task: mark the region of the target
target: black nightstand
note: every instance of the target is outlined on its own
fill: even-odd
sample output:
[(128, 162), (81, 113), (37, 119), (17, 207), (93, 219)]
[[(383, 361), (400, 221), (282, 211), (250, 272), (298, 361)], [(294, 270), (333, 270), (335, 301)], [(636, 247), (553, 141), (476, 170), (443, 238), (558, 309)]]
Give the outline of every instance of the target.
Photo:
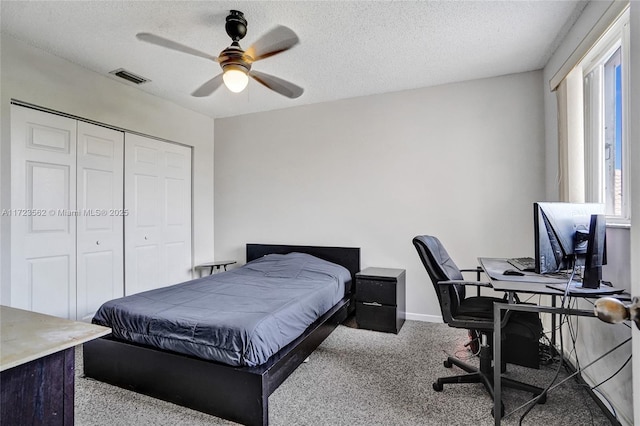
[(375, 268), (366, 268), (356, 274), (356, 320), (359, 327), (378, 331), (398, 333), (404, 323), (406, 314), (405, 293), (405, 269)]

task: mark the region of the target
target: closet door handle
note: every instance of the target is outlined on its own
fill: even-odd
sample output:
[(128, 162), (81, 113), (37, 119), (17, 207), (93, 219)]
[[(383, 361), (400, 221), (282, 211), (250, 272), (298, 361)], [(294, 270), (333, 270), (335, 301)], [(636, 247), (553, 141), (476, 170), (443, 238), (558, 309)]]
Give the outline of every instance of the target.
[(100, 241), (96, 241), (96, 245), (100, 245)]

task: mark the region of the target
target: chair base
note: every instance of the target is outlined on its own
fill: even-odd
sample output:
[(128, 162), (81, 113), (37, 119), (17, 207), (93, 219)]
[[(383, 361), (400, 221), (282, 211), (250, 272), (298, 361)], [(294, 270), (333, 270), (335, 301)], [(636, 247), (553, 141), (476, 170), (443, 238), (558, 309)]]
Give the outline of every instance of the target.
[[(480, 360), (481, 368), (477, 368), (466, 363), (454, 357), (448, 357), (444, 362), (445, 368), (451, 368), (454, 364), (468, 374), (457, 375), (438, 378), (433, 384), (434, 391), (443, 391), (443, 384), (474, 383), (481, 383), (493, 401), (495, 398), (493, 380), (493, 368), (491, 364), (490, 354), (486, 354), (491, 350), (486, 347), (481, 348)], [(505, 377), (501, 377), (501, 386), (532, 393), (536, 397), (542, 395), (536, 402), (543, 405), (546, 401), (546, 394), (544, 394), (544, 389)], [(504, 416), (504, 405), (501, 401), (501, 411), (500, 416)]]

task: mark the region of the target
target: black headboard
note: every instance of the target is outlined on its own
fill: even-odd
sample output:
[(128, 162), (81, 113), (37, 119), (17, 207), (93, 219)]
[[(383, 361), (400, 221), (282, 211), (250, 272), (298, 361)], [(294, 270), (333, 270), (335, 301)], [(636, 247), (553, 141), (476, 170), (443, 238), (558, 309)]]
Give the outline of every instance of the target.
[(246, 244), (246, 261), (249, 262), (268, 254), (284, 254), (292, 252), (297, 252), (309, 254), (317, 257), (343, 266), (349, 270), (351, 274), (353, 283), (355, 280), (355, 274), (360, 271), (360, 248), (340, 247), (313, 246), (291, 245), (264, 244)]

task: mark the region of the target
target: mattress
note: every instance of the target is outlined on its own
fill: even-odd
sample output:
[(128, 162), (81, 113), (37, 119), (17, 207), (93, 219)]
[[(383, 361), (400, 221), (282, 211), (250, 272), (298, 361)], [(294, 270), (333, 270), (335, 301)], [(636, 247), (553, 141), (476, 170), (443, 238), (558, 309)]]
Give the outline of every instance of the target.
[(342, 266), (302, 253), (290, 253), (285, 255), (270, 254), (229, 271), (166, 287), (148, 291), (109, 301), (102, 305), (93, 318), (92, 323), (110, 327), (115, 338), (237, 366), (254, 366), (262, 364), (272, 355), (302, 334), (304, 330), (344, 297), (346, 287), (351, 279), (349, 271)]

